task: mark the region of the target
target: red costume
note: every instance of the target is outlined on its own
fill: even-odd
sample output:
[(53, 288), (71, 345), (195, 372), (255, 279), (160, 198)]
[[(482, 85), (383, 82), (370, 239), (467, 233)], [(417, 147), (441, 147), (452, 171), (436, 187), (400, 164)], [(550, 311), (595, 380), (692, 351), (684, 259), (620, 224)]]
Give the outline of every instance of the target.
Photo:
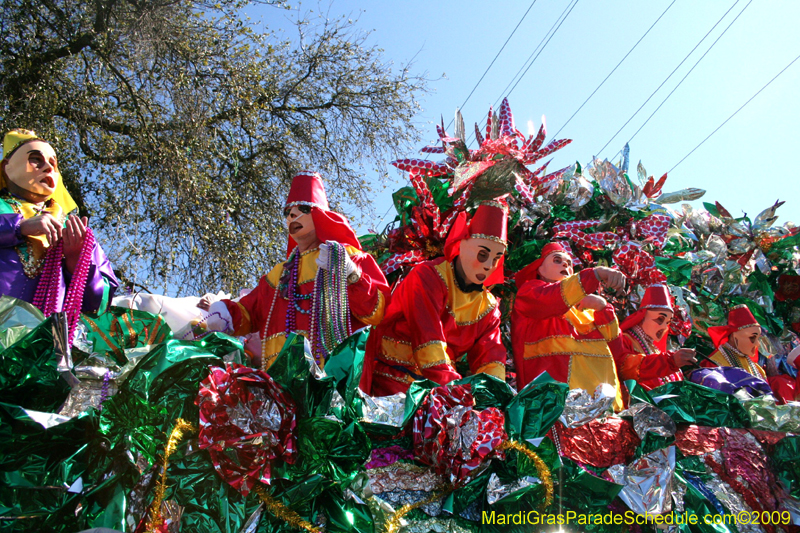
[[(288, 252), (289, 260), (274, 267), (267, 275), (262, 277), (257, 287), (238, 301), (223, 300), (231, 316), (233, 334), (238, 336), (258, 331), (262, 339), (262, 368), (267, 369), (284, 345), (287, 335), (292, 331), (311, 338), (310, 314), (318, 267), (316, 261), (319, 255), (319, 247), (297, 254), (295, 241), (289, 236)], [(350, 258), (361, 272), (358, 280), (348, 285), (347, 294), (350, 309), (352, 330), (379, 323), (383, 317), (385, 305), (390, 292), (386, 279), (371, 255), (362, 252), (357, 238), (344, 217), (329, 210), (322, 179), (316, 173), (299, 175), (294, 178), (286, 204), (287, 208), (298, 205), (310, 206), (318, 242), (336, 241), (344, 245)]]
[(640, 327), (646, 315), (647, 310), (665, 309), (672, 312), (671, 298), (667, 287), (663, 285), (655, 285), (647, 288), (637, 311), (624, 320), (620, 327), (622, 333), (618, 342), (612, 343), (611, 347), (614, 354), (620, 380), (634, 379), (648, 391), (669, 382), (683, 380), (683, 373), (674, 361), (673, 353), (666, 350), (667, 337), (666, 333), (661, 340), (652, 339)]
[(497, 301), (485, 286), (503, 281), (502, 264), (480, 285), (463, 286), (463, 281), (457, 279), (453, 262), (460, 252), (460, 243), (465, 238), (488, 239), (506, 244), (506, 208), (497, 202), (480, 205), (467, 228), (465, 213), (456, 221), (445, 246), (445, 257), (418, 264), (397, 286), (383, 322), (372, 333), (368, 342), (364, 377), (360, 386), (375, 396), (384, 396), (406, 391), (413, 380), (426, 378), (443, 385), (462, 377), (454, 368), (456, 361), (465, 353), (471, 373), (487, 373), (505, 380), (506, 351), (500, 339), (500, 312)]
[(619, 337), (619, 327), (613, 307), (609, 304), (602, 310), (579, 310), (575, 307), (588, 295), (594, 293), (599, 288), (599, 281), (592, 269), (586, 269), (557, 282), (549, 283), (538, 278), (539, 267), (547, 256), (556, 252), (568, 252), (560, 243), (550, 243), (543, 248), (542, 257), (518, 273), (516, 279), (518, 290), (512, 313), (511, 331), (518, 385), (520, 390), (545, 370), (554, 379), (568, 384), (571, 389), (582, 388), (592, 395), (601, 383), (611, 384), (617, 392), (614, 410), (623, 409), (622, 396), (613, 357), (607, 343)]

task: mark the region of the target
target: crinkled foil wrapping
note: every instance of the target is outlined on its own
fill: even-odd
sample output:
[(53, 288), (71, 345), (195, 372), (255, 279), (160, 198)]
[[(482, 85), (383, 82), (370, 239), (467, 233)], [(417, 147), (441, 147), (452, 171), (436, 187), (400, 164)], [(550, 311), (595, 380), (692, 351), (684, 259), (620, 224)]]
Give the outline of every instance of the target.
[[(70, 392), (65, 402), (58, 410), (58, 414), (72, 418), (92, 408), (99, 409), (102, 399), (103, 380), (81, 380)], [(107, 389), (107, 397), (111, 396), (117, 392), (117, 386), (110, 380)]]
[(510, 484), (504, 484), (496, 474), (492, 472), (486, 489), (487, 495), (487, 501), (489, 505), (493, 505), (504, 498), (519, 490), (541, 482), (538, 478), (530, 476), (523, 477)]
[(481, 517), (482, 503), (479, 498), (477, 499), (460, 512), (458, 516), (466, 520), (473, 522), (481, 522)]
[[(379, 497), (396, 509), (408, 504), (415, 504), (430, 497), (431, 493), (427, 491), (403, 490), (394, 490), (381, 493)], [(443, 499), (439, 499), (424, 505), (417, 508), (432, 516), (439, 516), (442, 512)]]
[(400, 533), (470, 533), (470, 530), (461, 526), (453, 519), (438, 517), (414, 522), (400, 529)]
[(396, 463), (391, 466), (373, 469), (367, 471), (373, 493), (378, 494), (389, 491), (400, 490), (432, 491), (443, 484), (443, 478), (435, 474), (432, 468), (424, 467), (406, 463)]
[(569, 182), (569, 187), (565, 195), (564, 202), (574, 211), (576, 211), (588, 203), (592, 198), (594, 191), (594, 187), (587, 179), (582, 176), (576, 176)]
[(671, 499), (673, 476), (675, 468), (675, 446), (670, 446), (641, 457), (629, 465), (615, 465), (611, 467), (607, 471), (615, 483), (625, 485), (618, 495), (628, 506), (632, 510), (638, 514), (662, 514), (672, 510)]
[(238, 533), (255, 533), (258, 527), (260, 520), (265, 508), (265, 506), (262, 502), (251, 515)]
[(800, 526), (800, 501), (792, 497), (788, 497), (783, 501), (782, 510), (786, 510), (790, 513), (791, 517), (792, 524), (795, 525)]
[(744, 407), (749, 415), (753, 428), (762, 430), (800, 433), (800, 402), (790, 402), (784, 405), (778, 405), (770, 398), (765, 396), (751, 399), (743, 402)]
[(614, 411), (612, 407), (616, 396), (616, 392), (613, 386), (606, 384), (600, 384), (595, 391), (593, 397), (588, 394), (584, 389), (573, 389), (569, 391), (564, 409), (559, 419), (565, 426), (572, 428), (583, 425), (591, 421), (605, 416)]
[(371, 423), (380, 424), (396, 427), (402, 427), (406, 395), (402, 393), (381, 397), (372, 397), (359, 390), (358, 392), (363, 400), (363, 421)]
[[(753, 511), (745, 502), (742, 496), (726, 483), (714, 472), (709, 470), (707, 473), (710, 477), (705, 481), (705, 485), (712, 490), (717, 499), (723, 504), (733, 516), (742, 511), (751, 512)], [(762, 533), (760, 526), (751, 524), (745, 524), (738, 522), (736, 525), (740, 533)], [(716, 452), (712, 454), (717, 462), (721, 461), (720, 453)]]
[(619, 416), (632, 416), (634, 429), (639, 438), (644, 439), (646, 434), (650, 432), (663, 437), (674, 436), (676, 429), (676, 424), (665, 412), (651, 404), (645, 402), (641, 402), (633, 405), (628, 409), (620, 413)]

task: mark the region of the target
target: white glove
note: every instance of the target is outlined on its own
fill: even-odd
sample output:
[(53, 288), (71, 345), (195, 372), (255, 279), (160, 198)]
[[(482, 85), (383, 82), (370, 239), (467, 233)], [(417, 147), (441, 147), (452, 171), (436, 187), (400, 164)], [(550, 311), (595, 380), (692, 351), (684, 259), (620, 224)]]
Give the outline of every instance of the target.
[(233, 320), (224, 302), (222, 301), (216, 301), (209, 306), (207, 314), (203, 318), (199, 325), (207, 331), (216, 331), (226, 333), (233, 333)]
[[(317, 266), (325, 270), (330, 270), (330, 246), (334, 244), (339, 244), (334, 241), (327, 241), (332, 244), (324, 243), (319, 245), (319, 255), (316, 261)], [(345, 261), (346, 277), (351, 283), (358, 280), (360, 277), (360, 272), (356, 264), (351, 259), (347, 253), (345, 256)], [(350, 281), (353, 277), (355, 281)]]

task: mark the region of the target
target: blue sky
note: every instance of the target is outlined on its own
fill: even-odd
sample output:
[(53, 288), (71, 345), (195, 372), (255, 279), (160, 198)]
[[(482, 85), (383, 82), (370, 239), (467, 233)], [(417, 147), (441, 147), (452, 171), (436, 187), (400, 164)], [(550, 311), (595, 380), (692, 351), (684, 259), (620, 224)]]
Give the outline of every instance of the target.
[[(525, 133), (529, 119), (538, 128), (542, 115), (546, 115), (549, 141), (563, 127), (558, 137), (574, 139), (572, 144), (558, 152), (550, 167), (552, 171), (577, 161), (585, 165), (595, 155), (617, 161), (619, 151), (707, 50), (706, 55), (630, 143), (632, 166), (641, 160), (649, 173), (657, 177), (675, 167), (691, 150), (800, 54), (800, 35), (795, 26), (800, 17), (800, 2), (771, 0), (648, 0), (537, 0), (462, 111), (469, 131), (475, 121), (484, 122), (489, 106), (508, 95), (518, 128)], [(358, 19), (357, 27), (372, 33), (368, 41), (384, 49), (385, 58), (399, 66), (413, 60), (413, 71), (436, 80), (430, 83), (431, 93), (420, 97), (423, 109), (417, 118), (425, 137), (419, 147), (436, 140), (434, 125), (443, 114), (446, 124), (461, 105), (530, 6), (531, 1), (373, 1), (335, 0), (330, 4), (304, 3), (296, 8), (303, 11), (323, 9), (331, 18), (343, 14)], [(671, 173), (664, 188), (665, 192), (694, 186), (708, 191), (703, 201), (718, 201), (736, 216), (745, 212), (752, 217), (779, 199), (787, 201), (778, 211), (779, 224), (791, 219), (800, 224), (800, 204), (794, 171), (800, 101), (796, 95), (800, 77), (799, 59)], [(359, 229), (382, 228), (381, 219), (391, 204), (390, 192), (407, 182), (403, 175), (390, 167), (395, 183), (376, 195), (375, 215)], [(566, 9), (568, 16), (510, 94), (507, 88)], [(287, 12), (268, 8), (251, 14), (272, 29), (286, 22)], [(716, 23), (716, 27), (622, 131), (614, 135)], [(571, 116), (661, 15), (657, 24), (568, 124)]]

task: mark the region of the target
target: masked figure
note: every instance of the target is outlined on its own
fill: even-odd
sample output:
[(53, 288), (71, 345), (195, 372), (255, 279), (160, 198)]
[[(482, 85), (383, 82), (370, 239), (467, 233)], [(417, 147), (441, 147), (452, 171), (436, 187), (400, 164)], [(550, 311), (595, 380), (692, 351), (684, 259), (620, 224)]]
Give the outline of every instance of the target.
[(580, 388), (592, 395), (599, 384), (609, 384), (616, 389), (615, 411), (622, 408), (622, 396), (613, 357), (608, 344), (619, 336), (619, 327), (613, 307), (603, 298), (593, 293), (602, 285), (617, 290), (624, 287), (624, 276), (618, 271), (604, 267), (587, 268), (574, 275), (572, 258), (562, 244), (553, 241), (544, 247), (540, 258), (517, 274), (515, 278), (518, 290), (512, 313), (511, 331), (518, 386), (522, 388), (546, 370), (552, 378), (568, 384), (571, 389)]
[[(47, 281), (56, 295), (56, 311), (62, 310), (67, 289), (78, 266), (84, 242), (87, 237), (87, 219), (68, 214), (77, 207), (63, 185), (55, 152), (48, 143), (38, 138), (35, 133), (25, 130), (13, 130), (5, 135), (3, 142), (3, 158), (0, 164), (0, 247), (0, 293), (32, 303), (42, 277), (47, 251), (63, 239), (63, 259), (59, 261), (53, 278)], [(109, 261), (98, 244), (94, 243), (90, 253), (84, 291), (75, 292), (82, 295), (81, 312), (95, 314), (104, 312), (119, 284)]]
[(647, 390), (655, 388), (669, 382), (683, 380), (682, 366), (696, 362), (694, 349), (682, 349), (672, 352), (667, 351), (666, 347), (670, 323), (674, 314), (668, 289), (663, 285), (655, 285), (647, 288), (637, 311), (624, 320), (620, 327), (623, 334), (617, 342), (611, 344), (621, 380), (635, 380)]
[[(362, 252), (359, 242), (345, 217), (329, 210), (327, 198), (321, 178), (317, 173), (302, 173), (294, 177), (284, 212), (288, 228), (288, 260), (276, 266), (261, 279), (257, 287), (237, 301), (223, 300), (210, 304), (205, 322), (207, 329), (227, 332), (239, 336), (259, 331), (261, 336), (261, 367), (266, 370), (280, 351), (289, 333), (295, 332), (310, 339), (319, 366), (324, 366), (325, 358), (336, 346), (331, 346), (331, 328), (345, 332), (345, 336), (355, 330), (381, 321), (390, 291), (385, 278), (371, 255)], [(320, 311), (327, 304), (341, 307), (340, 312), (326, 315)]]
[(503, 258), (506, 248), (507, 206), (498, 202), (488, 202), (479, 206), (468, 225), (466, 213), (462, 213), (454, 224), (445, 245), (445, 257), (420, 263), (397, 285), (383, 323), (370, 335), (367, 348), (367, 362), (361, 384), (362, 389), (378, 397), (406, 391), (414, 380), (426, 378), (443, 385), (462, 377), (455, 369), (455, 364), (465, 353), (471, 374), (486, 373), (505, 380), (505, 363), (507, 355), (500, 336), (500, 313), (497, 300), (489, 291), (488, 286), (503, 282)]
[[(730, 310), (728, 314), (728, 322), (726, 326), (708, 327), (708, 333), (716, 349), (709, 358), (720, 366), (741, 368), (750, 374), (766, 381), (767, 377), (765, 371), (758, 363), (758, 345), (761, 335), (761, 327), (746, 305), (738, 305)], [(702, 366), (713, 366), (708, 362), (704, 361)]]

